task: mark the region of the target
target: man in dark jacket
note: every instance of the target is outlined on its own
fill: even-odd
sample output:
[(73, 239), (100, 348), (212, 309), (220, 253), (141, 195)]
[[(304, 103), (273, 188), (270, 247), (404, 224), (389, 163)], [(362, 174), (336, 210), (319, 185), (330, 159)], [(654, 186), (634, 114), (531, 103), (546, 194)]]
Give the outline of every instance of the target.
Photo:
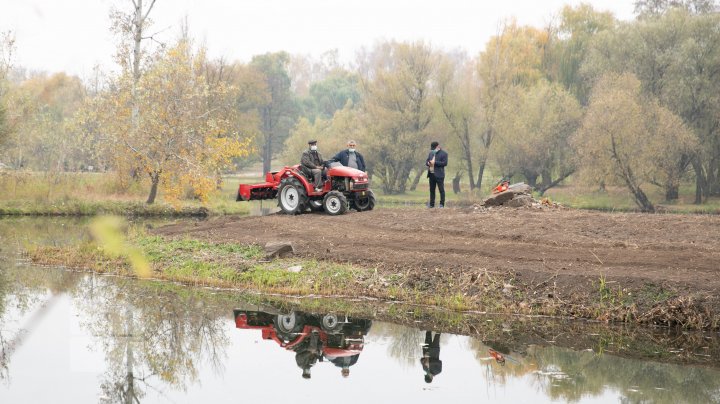
[(363, 156), (356, 149), (357, 143), (353, 140), (349, 140), (347, 144), (347, 149), (341, 151), (335, 155), (331, 160), (339, 162), (344, 166), (355, 168), (361, 171), (366, 171), (366, 167)]
[(324, 161), (318, 150), (316, 140), (310, 140), (308, 143), (309, 149), (304, 151), (301, 158), (301, 165), (313, 175), (314, 179), (314, 183), (315, 191), (318, 192), (322, 189), (322, 175), (324, 167)]
[(445, 174), (444, 169), (448, 162), (448, 155), (441, 147), (437, 141), (433, 141), (431, 144), (431, 150), (426, 161), (426, 165), (428, 168), (428, 172), (427, 176), (429, 180), (430, 192), (430, 199), (428, 207), (433, 208), (435, 205), (435, 187), (437, 187), (440, 193), (440, 202), (439, 207), (443, 208), (445, 204), (445, 197), (444, 182)]
[(313, 331), (310, 335), (303, 340), (300, 345), (295, 347), (296, 353), (296, 365), (302, 369), (302, 377), (306, 379), (311, 379), (311, 368), (318, 360), (322, 355), (322, 343), (320, 339), (318, 331)]
[(425, 342), (422, 346), (423, 357), (421, 359), (421, 364), (425, 372), (425, 376), (424, 378), (426, 383), (431, 383), (434, 377), (442, 372), (442, 362), (439, 358), (440, 350), (440, 333), (436, 333), (433, 338), (431, 331), (426, 331)]

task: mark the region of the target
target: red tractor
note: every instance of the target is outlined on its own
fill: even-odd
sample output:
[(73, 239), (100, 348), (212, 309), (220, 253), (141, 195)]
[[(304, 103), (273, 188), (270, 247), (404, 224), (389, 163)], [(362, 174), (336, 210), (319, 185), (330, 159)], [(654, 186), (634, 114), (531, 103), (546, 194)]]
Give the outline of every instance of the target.
[(360, 211), (372, 210), (375, 205), (375, 198), (373, 192), (369, 188), (369, 179), (365, 172), (336, 163), (330, 163), (321, 190), (316, 192), (313, 186), (310, 174), (305, 172), (300, 165), (286, 166), (279, 171), (266, 173), (266, 182), (258, 184), (240, 184), (236, 201), (264, 200), (277, 198), (280, 209), (287, 214), (299, 214), (308, 210), (315, 211), (323, 210), (330, 215), (336, 215), (343, 214), (350, 208)]

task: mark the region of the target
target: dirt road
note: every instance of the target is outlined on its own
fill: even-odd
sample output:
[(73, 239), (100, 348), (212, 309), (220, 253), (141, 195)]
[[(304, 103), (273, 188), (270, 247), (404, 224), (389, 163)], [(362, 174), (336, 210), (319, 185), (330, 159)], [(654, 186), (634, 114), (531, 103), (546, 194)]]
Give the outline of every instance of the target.
[(669, 282), (682, 289), (717, 293), (720, 289), (720, 217), (695, 215), (658, 215), (561, 210), (501, 209), (482, 212), (470, 209), (423, 210), (419, 209), (384, 209), (333, 217), (322, 214), (309, 214), (290, 216), (279, 214), (262, 217), (223, 218), (189, 225), (178, 225), (159, 229), (157, 233), (167, 236), (187, 236), (219, 242), (264, 243), (271, 241), (292, 241), (300, 256), (332, 260), (388, 269), (439, 269), (444, 272), (484, 270), (516, 273), (526, 282), (533, 282), (553, 276), (570, 288), (577, 283), (575, 278), (596, 280), (601, 277), (630, 286), (638, 280), (657, 284)]

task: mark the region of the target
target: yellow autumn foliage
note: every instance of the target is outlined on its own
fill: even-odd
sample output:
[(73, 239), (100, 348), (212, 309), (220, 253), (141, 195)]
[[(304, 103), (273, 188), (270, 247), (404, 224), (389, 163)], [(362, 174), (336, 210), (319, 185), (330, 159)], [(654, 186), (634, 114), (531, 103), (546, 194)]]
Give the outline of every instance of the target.
[(172, 203), (184, 196), (189, 188), (194, 196), (204, 202), (217, 187), (220, 173), (229, 166), (234, 158), (247, 156), (251, 151), (255, 132), (241, 122), (245, 116), (238, 111), (237, 104), (242, 91), (229, 81), (207, 79), (208, 63), (204, 49), (194, 50), (189, 41), (182, 40), (157, 56), (135, 86), (129, 72), (118, 77), (104, 96), (104, 101), (98, 110), (104, 130), (109, 136), (114, 164), (124, 176), (129, 172), (150, 179), (152, 187), (148, 203), (153, 203), (156, 191), (161, 191), (165, 200)]

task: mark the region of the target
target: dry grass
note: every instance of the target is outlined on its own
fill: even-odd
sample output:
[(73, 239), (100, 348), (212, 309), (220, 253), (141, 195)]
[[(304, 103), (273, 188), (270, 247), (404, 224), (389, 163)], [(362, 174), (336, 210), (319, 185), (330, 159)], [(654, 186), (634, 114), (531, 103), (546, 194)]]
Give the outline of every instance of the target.
[(163, 200), (161, 194), (156, 203), (152, 205), (145, 204), (150, 185), (144, 181), (121, 181), (115, 173), (65, 173), (13, 171), (0, 171), (0, 211), (0, 215), (72, 215), (76, 216), (106, 214), (112, 214), (136, 216), (195, 216), (208, 214), (243, 214), (249, 211), (248, 205), (235, 203), (235, 190), (225, 187), (213, 194), (207, 204), (191, 198), (170, 204)]

